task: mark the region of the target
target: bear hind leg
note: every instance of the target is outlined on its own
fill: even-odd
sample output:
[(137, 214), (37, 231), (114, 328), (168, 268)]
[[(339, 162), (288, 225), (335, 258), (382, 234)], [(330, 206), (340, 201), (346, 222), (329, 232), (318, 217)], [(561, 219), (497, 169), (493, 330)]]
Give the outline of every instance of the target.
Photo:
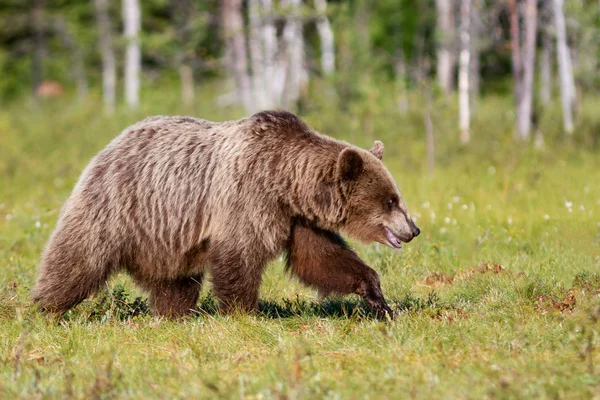
[(33, 301), (45, 311), (58, 314), (63, 314), (97, 291), (109, 278), (113, 269), (112, 264), (108, 262), (93, 264), (83, 256), (79, 257), (72, 253), (55, 252), (51, 249), (43, 258), (39, 275), (33, 291)]
[(203, 275), (197, 275), (192, 277), (184, 277), (176, 279), (157, 282), (151, 285), (145, 285), (150, 287), (150, 301), (154, 315), (170, 318), (176, 318), (184, 316), (190, 313), (196, 306), (201, 288)]

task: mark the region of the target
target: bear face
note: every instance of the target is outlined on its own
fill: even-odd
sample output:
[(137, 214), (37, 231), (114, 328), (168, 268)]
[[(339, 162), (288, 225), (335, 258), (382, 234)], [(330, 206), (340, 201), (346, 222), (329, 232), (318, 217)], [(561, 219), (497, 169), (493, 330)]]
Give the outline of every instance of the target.
[(399, 190), (392, 176), (382, 163), (383, 151), (383, 144), (377, 140), (372, 149), (368, 151), (349, 147), (340, 152), (337, 162), (336, 171), (338, 181), (347, 200), (347, 218), (341, 229), (350, 236), (365, 243), (378, 242), (394, 248), (402, 248), (402, 242), (409, 242), (421, 232), (412, 219)]

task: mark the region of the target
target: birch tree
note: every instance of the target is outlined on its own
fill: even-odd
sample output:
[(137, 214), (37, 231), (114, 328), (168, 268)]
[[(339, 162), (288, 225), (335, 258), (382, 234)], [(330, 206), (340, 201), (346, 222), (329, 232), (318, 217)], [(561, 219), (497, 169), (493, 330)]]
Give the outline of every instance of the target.
[(112, 37), (110, 19), (108, 12), (108, 4), (107, 0), (94, 0), (96, 18), (96, 22), (99, 34), (99, 46), (101, 54), (102, 64), (102, 77), (103, 97), (105, 109), (108, 113), (114, 113), (116, 93), (116, 67), (114, 51), (112, 43)]
[(277, 96), (278, 91), (277, 86), (277, 82), (286, 80), (276, 76), (276, 72), (280, 72), (276, 66), (277, 58), (278, 44), (277, 31), (275, 25), (273, 14), (273, 7), (272, 0), (260, 0), (262, 19), (261, 34), (263, 49), (263, 65), (264, 81), (266, 96), (265, 108), (272, 108), (278, 103)]
[(455, 58), (453, 52), (454, 30), (454, 15), (453, 0), (436, 0), (437, 18), (437, 23), (436, 32), (438, 44), (437, 45), (437, 79), (440, 86), (446, 94), (450, 93), (453, 87)]
[(546, 105), (550, 102), (552, 91), (552, 68), (553, 64), (552, 55), (552, 46), (553, 48), (552, 38), (553, 16), (553, 8), (550, 0), (545, 0), (541, 2), (540, 15), (540, 20), (542, 24), (540, 31), (541, 43), (541, 50), (538, 64), (539, 66), (539, 95), (541, 104)]
[(470, 38), (471, 2), (471, 0), (461, 0), (460, 39), (461, 46), (459, 64), (459, 117), (460, 139), (463, 144), (470, 142), (470, 107), (469, 92), (470, 53), (471, 49)]
[(141, 14), (139, 0), (123, 0), (122, 6), (124, 29), (124, 35), (126, 42), (124, 81), (125, 87), (125, 96), (126, 102), (130, 109), (136, 109), (139, 105), (140, 74), (141, 64), (141, 53), (139, 36), (141, 24)]
[(320, 40), (321, 50), (321, 69), (324, 75), (330, 75), (334, 73), (335, 69), (334, 35), (329, 22), (326, 12), (327, 0), (314, 0), (316, 10), (318, 14), (316, 25)]
[(261, 27), (262, 23), (259, 0), (248, 0), (249, 24), (250, 24), (249, 35), (249, 44), (252, 75), (253, 96), (258, 109), (263, 109), (268, 107), (270, 102), (268, 98), (269, 94), (265, 83), (268, 78), (265, 74), (265, 60), (263, 48), (262, 33)]
[(566, 27), (564, 13), (563, 0), (553, 0), (554, 15), (556, 31), (557, 57), (563, 116), (563, 124), (565, 132), (569, 135), (572, 135), (574, 129), (573, 116), (573, 111), (575, 96), (575, 89), (571, 58), (567, 42)]
[(531, 133), (533, 91), (533, 80), (535, 65), (536, 35), (537, 31), (537, 0), (525, 0), (523, 18), (523, 42), (521, 45), (521, 37), (520, 14), (517, 0), (509, 0), (511, 29), (512, 58), (516, 108), (516, 132), (518, 137), (524, 139), (529, 139)]
[(247, 111), (251, 112), (255, 110), (255, 106), (252, 100), (251, 93), (251, 85), (248, 73), (248, 66), (244, 32), (244, 26), (241, 7), (242, 5), (241, 0), (223, 0), (222, 12), (224, 35), (226, 50), (227, 67), (234, 78), (238, 98), (240, 99), (240, 103), (244, 105)]
[(517, 132), (520, 138), (527, 139), (530, 137), (533, 96), (533, 81), (535, 66), (536, 40), (537, 26), (537, 0), (526, 0), (524, 16), (524, 38), (525, 42), (523, 47), (522, 68), (523, 79), (521, 97), (518, 104), (517, 119)]

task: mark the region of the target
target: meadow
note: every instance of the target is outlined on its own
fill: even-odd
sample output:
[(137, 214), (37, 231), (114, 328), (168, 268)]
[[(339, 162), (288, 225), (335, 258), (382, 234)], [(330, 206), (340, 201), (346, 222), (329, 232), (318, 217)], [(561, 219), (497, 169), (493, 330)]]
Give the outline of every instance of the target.
[(36, 106), (19, 101), (0, 110), (0, 398), (422, 398), (600, 398), (600, 166), (598, 102), (583, 101), (579, 126), (573, 140), (566, 140), (560, 132), (560, 112), (547, 111), (540, 122), (546, 148), (539, 150), (513, 139), (514, 117), (510, 98), (487, 96), (478, 103), (473, 122), (473, 143), (459, 146), (454, 101), (436, 100), (431, 106), (436, 142), (435, 170), (428, 170), (422, 109), (426, 108), (416, 96), (408, 113), (399, 112), (392, 99), (377, 95), (360, 103), (341, 106), (326, 96), (303, 106), (299, 114), (318, 131), (369, 148), (374, 139), (383, 140), (386, 150), (384, 161), (394, 176), (423, 234), (399, 251), (382, 246), (353, 243), (361, 256), (380, 274), (383, 291), (397, 315), (393, 322), (377, 321), (358, 297), (322, 298), (287, 275), (280, 260), (270, 265), (263, 280), (259, 315), (219, 315), (207, 284), (194, 315), (179, 321), (162, 320), (149, 315), (145, 296), (124, 276), (115, 277), (105, 289), (57, 320), (36, 311), (29, 299), (40, 254), (64, 202), (87, 161), (129, 124), (152, 114), (186, 114), (212, 120), (242, 118), (240, 110), (216, 107), (208, 95), (189, 110), (180, 108), (176, 94), (167, 90), (144, 93), (140, 111), (103, 116), (98, 98), (78, 105), (69, 99), (49, 101)]

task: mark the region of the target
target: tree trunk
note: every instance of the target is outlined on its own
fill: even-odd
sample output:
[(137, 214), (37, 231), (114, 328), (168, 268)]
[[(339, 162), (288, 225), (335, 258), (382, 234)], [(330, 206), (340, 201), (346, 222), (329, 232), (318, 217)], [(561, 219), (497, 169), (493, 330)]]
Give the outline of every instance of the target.
[(565, 132), (569, 135), (572, 135), (574, 129), (573, 116), (573, 111), (575, 95), (575, 91), (571, 59), (566, 36), (566, 28), (563, 5), (563, 0), (553, 0), (556, 32), (558, 69), (563, 113), (563, 123)]
[(141, 24), (141, 14), (139, 0), (123, 0), (122, 4), (123, 8), (124, 36), (127, 43), (125, 61), (125, 71), (124, 75), (125, 81), (125, 99), (130, 109), (136, 109), (139, 105), (140, 74), (141, 64), (141, 53), (139, 36)]
[(514, 90), (515, 102), (518, 106), (521, 96), (521, 79), (522, 67), (520, 43), (520, 35), (519, 12), (517, 2), (517, 0), (509, 0), (510, 20), (511, 45), (512, 63), (512, 67)]
[(552, 40), (550, 34), (547, 29), (544, 29), (542, 35), (542, 49), (539, 62), (540, 84), (540, 100), (543, 105), (547, 105), (551, 101), (552, 85)]
[(77, 43), (75, 37), (69, 28), (65, 20), (62, 16), (56, 16), (54, 20), (54, 29), (57, 35), (60, 39), (65, 47), (70, 53), (72, 58), (71, 71), (73, 77), (76, 83), (78, 97), (81, 101), (86, 98), (88, 93), (88, 83), (85, 71), (84, 60), (81, 48)]
[(263, 46), (261, 38), (261, 27), (262, 23), (258, 0), (248, 0), (250, 33), (249, 34), (249, 46), (252, 74), (253, 95), (257, 109), (265, 109), (268, 103), (267, 98), (265, 80), (267, 78), (264, 73), (264, 61)]
[(472, 109), (480, 93), (480, 39), (484, 32), (484, 28), (482, 20), (483, 16), (483, 5), (482, 0), (473, 0), (471, 8), (470, 44), (469, 84), (470, 96)]
[(459, 65), (459, 116), (460, 139), (463, 144), (470, 142), (470, 116), (469, 85), (470, 53), (471, 48), (470, 41), (471, 0), (461, 0), (460, 41), (461, 45)]
[(327, 0), (314, 0), (316, 9), (319, 14), (316, 26), (320, 38), (321, 50), (321, 68), (324, 75), (327, 76), (333, 74), (335, 70), (335, 61), (334, 36), (326, 12)]
[(533, 92), (533, 81), (535, 66), (536, 36), (537, 30), (537, 0), (527, 0), (525, 5), (524, 22), (524, 31), (525, 40), (522, 59), (523, 65), (522, 72), (523, 70), (522, 91), (517, 112), (517, 132), (519, 137), (523, 139), (529, 139), (530, 135), (531, 127)]
[(99, 34), (99, 45), (101, 54), (102, 62), (103, 97), (105, 109), (108, 113), (114, 113), (116, 93), (116, 70), (115, 57), (112, 42), (112, 36), (110, 24), (110, 18), (108, 12), (108, 4), (107, 0), (94, 0), (96, 13), (96, 21)]
[(288, 45), (289, 57), (287, 63), (287, 77), (283, 99), (283, 107), (292, 109), (300, 97), (301, 92), (307, 81), (307, 73), (305, 69), (304, 44), (302, 22), (300, 16), (300, 10), (301, 0), (287, 0), (282, 6), (291, 6), (291, 11), (288, 15), (288, 19), (284, 31), (284, 37), (285, 41)]
[(43, 79), (43, 59), (45, 50), (43, 9), (45, 4), (45, 0), (35, 0), (31, 12), (31, 19), (34, 45), (33, 49), (31, 69), (32, 77), (32, 90), (35, 96), (37, 89)]
[[(278, 85), (283, 87), (285, 81), (285, 77), (278, 77), (275, 73), (283, 73), (276, 67), (277, 61), (277, 54), (278, 46), (277, 33), (272, 12), (272, 0), (261, 0), (262, 10), (262, 26), (263, 60), (263, 78), (265, 86), (266, 96), (266, 108), (271, 108), (277, 105), (280, 101)], [(278, 82), (282, 82), (280, 85)]]
[(437, 78), (440, 86), (447, 95), (452, 91), (454, 84), (454, 71), (455, 59), (453, 50), (454, 34), (454, 15), (453, 0), (436, 0), (437, 16), (437, 26), (436, 28), (438, 41), (437, 48)]
[(552, 50), (553, 44), (552, 40), (553, 16), (553, 8), (551, 0), (545, 0), (540, 3), (539, 18), (541, 24), (540, 28), (541, 46), (541, 50), (540, 57), (538, 62), (540, 79), (539, 80), (539, 95), (541, 105), (546, 106), (551, 101), (552, 89), (552, 70), (553, 66), (552, 55)]
[(246, 48), (244, 32), (244, 25), (241, 8), (242, 5), (241, 0), (223, 0), (222, 13), (226, 50), (227, 65), (230, 73), (234, 78), (239, 99), (241, 104), (243, 104), (247, 112), (251, 113), (255, 111), (255, 106), (253, 103), (251, 95), (251, 85), (248, 73), (247, 53)]

